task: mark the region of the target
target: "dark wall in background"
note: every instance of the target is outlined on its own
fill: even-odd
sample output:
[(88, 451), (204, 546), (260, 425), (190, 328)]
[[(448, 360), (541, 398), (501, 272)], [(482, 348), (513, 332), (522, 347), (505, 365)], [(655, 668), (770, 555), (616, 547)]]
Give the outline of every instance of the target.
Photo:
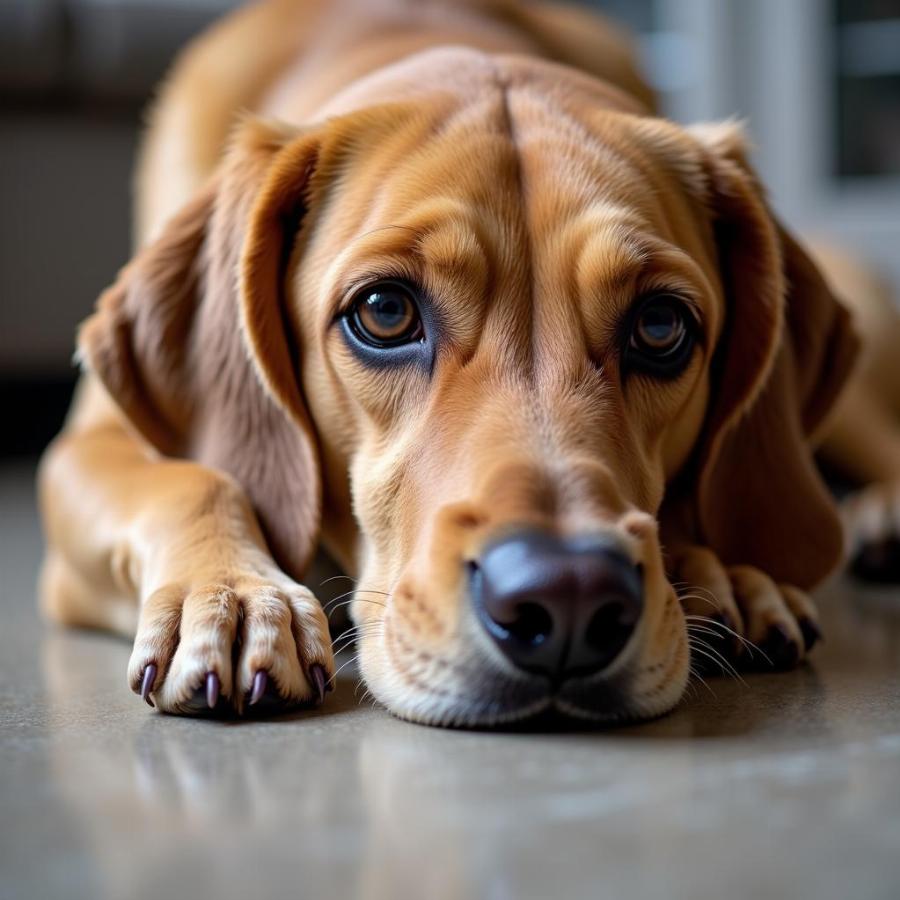
[(131, 178), (142, 118), (154, 87), (180, 46), (235, 0), (141, 0), (0, 0), (0, 412), (14, 427), (0, 429), (0, 456), (37, 452), (60, 427), (77, 376), (72, 361), (77, 324), (89, 314), (95, 299), (129, 257), (131, 244)]
[(129, 256), (129, 187), (139, 119), (137, 109), (105, 113), (49, 105), (42, 108), (0, 108), (0, 296), (0, 375), (62, 376), (70, 369), (76, 324), (88, 313), (95, 299)]

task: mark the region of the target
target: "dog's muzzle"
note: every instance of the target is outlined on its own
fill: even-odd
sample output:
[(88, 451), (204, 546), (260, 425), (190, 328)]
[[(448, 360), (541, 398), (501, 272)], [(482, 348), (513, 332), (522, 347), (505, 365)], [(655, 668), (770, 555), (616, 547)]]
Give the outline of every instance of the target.
[(487, 545), (477, 561), (469, 563), (471, 597), (480, 623), (507, 658), (519, 669), (551, 679), (555, 684), (600, 673), (611, 665), (624, 650), (641, 617), (643, 606), (642, 572), (610, 538), (592, 536), (562, 537), (538, 530), (522, 530)]

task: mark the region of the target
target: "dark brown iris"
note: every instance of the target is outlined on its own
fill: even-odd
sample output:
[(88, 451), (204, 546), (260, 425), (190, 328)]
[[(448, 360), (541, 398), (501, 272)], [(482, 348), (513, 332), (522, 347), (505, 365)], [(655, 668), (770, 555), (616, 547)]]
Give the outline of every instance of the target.
[(642, 310), (635, 325), (632, 340), (633, 347), (644, 353), (661, 356), (674, 352), (683, 342), (687, 330), (683, 309), (680, 304), (665, 297), (661, 297), (657, 300), (646, 304)]
[(358, 296), (353, 311), (353, 323), (358, 336), (364, 340), (377, 346), (390, 346), (415, 340), (421, 332), (421, 323), (416, 303), (409, 290), (401, 284), (383, 283), (367, 289)]

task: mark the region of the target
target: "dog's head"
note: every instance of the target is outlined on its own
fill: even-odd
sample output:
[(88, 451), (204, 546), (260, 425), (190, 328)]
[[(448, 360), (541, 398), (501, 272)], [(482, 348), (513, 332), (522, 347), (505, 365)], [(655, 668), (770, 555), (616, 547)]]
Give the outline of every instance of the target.
[(675, 705), (690, 669), (685, 622), (665, 569), (658, 522), (682, 539), (708, 545), (727, 562), (756, 564), (781, 581), (809, 587), (830, 570), (841, 548), (838, 525), (810, 458), (809, 438), (831, 403), (852, 355), (844, 316), (805, 255), (774, 219), (744, 158), (741, 136), (733, 126), (686, 129), (641, 114), (625, 96), (557, 65), (455, 51), (433, 52), (366, 80), (335, 102), (321, 122), (302, 131), (245, 122), (213, 182), (124, 270), (82, 332), (83, 355), (138, 431), (163, 453), (192, 456), (231, 472), (251, 494), (276, 559), (299, 578), (319, 540), (359, 579), (354, 605), (363, 671), (373, 693), (399, 715), (430, 722), (469, 724), (514, 720), (552, 705), (575, 717), (609, 719), (657, 714)]

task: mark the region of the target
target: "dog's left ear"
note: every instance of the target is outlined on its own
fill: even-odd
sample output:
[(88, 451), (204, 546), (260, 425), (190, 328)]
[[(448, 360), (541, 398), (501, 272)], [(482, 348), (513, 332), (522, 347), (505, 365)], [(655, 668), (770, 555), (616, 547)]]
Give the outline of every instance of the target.
[(310, 207), (323, 137), (317, 133), (299, 133), (249, 119), (240, 126), (218, 171), (196, 197), (166, 224), (157, 240), (140, 251), (99, 299), (95, 313), (82, 326), (78, 345), (84, 365), (97, 377), (139, 438), (163, 455), (196, 460), (232, 475), (250, 497), (276, 560), (295, 577), (301, 577), (318, 542), (322, 492), (317, 439), (303, 398), (286, 286), (293, 247)]
[(844, 544), (836, 508), (816, 468), (813, 453), (814, 435), (833, 404), (854, 361), (858, 344), (846, 310), (836, 299), (808, 255), (768, 210), (761, 188), (746, 158), (744, 138), (738, 127), (728, 124), (691, 129), (701, 142), (726, 306), (725, 328), (712, 362), (713, 394), (700, 449), (695, 511), (701, 539), (727, 564), (755, 565), (778, 581), (809, 589), (823, 579), (839, 562)]

